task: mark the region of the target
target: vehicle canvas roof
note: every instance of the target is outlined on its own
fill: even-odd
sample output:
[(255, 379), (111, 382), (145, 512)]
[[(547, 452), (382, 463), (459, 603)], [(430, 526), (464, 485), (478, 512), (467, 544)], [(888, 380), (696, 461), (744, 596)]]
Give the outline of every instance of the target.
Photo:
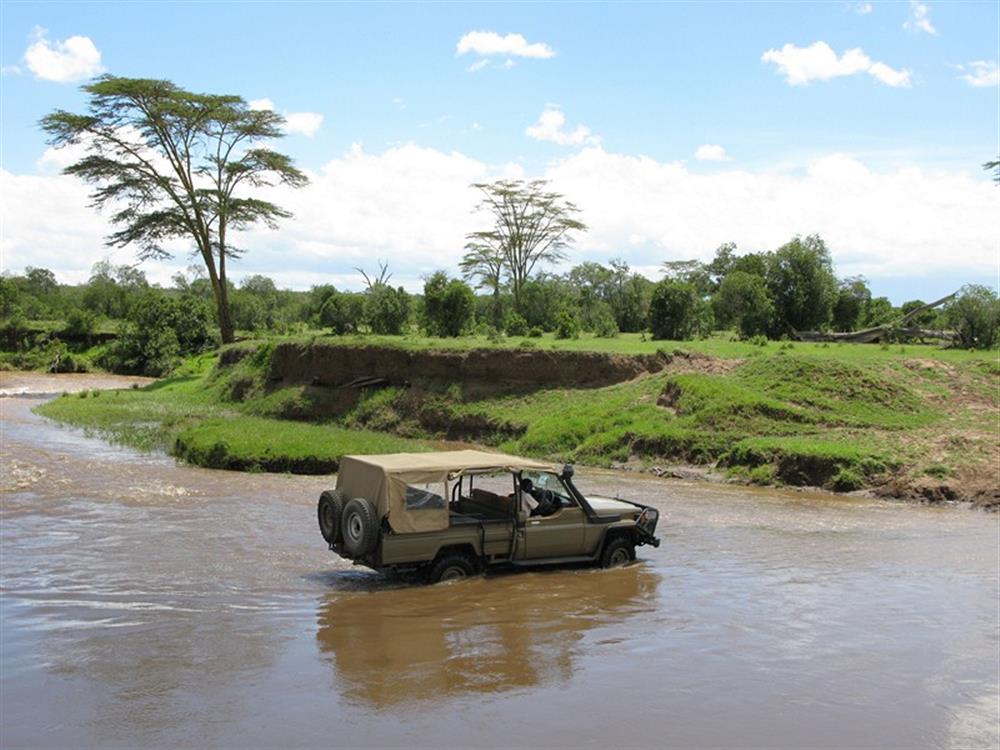
[(494, 470), (505, 470), (515, 472), (526, 470), (553, 471), (553, 464), (503, 454), (472, 450), (408, 453), (345, 456), (341, 458), (336, 487), (348, 498), (364, 497), (374, 504), (380, 517), (387, 517), (392, 529), (398, 533), (412, 533), (442, 530), (448, 527), (448, 507), (412, 509), (406, 506), (406, 486), (411, 485), (443, 484), (466, 473)]

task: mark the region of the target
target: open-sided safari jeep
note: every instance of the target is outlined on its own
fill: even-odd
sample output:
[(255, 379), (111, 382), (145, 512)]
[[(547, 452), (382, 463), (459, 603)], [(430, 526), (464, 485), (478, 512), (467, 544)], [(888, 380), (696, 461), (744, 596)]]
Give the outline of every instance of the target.
[(335, 489), (322, 492), (318, 505), (319, 528), (330, 549), (343, 557), (377, 570), (391, 569), (403, 573), (422, 572), (430, 582), (464, 578), (493, 565), (530, 565), (591, 562), (610, 568), (633, 561), (637, 545), (660, 545), (654, 534), (658, 518), (657, 509), (624, 500), (584, 495), (574, 486), (572, 465), (560, 469), (539, 461), (479, 451), (465, 450), (428, 453), (345, 456), (341, 461)]

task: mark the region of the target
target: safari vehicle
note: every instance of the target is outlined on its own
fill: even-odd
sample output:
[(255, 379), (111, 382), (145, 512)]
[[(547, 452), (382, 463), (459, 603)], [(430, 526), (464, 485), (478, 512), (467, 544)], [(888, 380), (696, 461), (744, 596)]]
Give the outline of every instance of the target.
[(539, 461), (479, 451), (467, 450), (428, 453), (345, 456), (341, 461), (335, 489), (322, 492), (317, 506), (320, 530), (330, 549), (343, 557), (373, 569), (422, 574), (431, 582), (464, 578), (496, 565), (520, 566), (565, 563), (598, 563), (604, 567), (622, 566), (635, 559), (635, 547), (646, 544), (660, 546), (654, 534), (658, 518), (657, 509), (624, 500), (584, 495), (574, 486), (572, 465), (560, 469)]

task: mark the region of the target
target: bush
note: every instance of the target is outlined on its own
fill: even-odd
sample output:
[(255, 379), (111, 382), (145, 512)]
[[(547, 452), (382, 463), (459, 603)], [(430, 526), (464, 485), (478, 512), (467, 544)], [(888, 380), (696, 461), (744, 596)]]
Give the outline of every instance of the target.
[(508, 336), (515, 337), (528, 335), (529, 330), (527, 322), (523, 316), (516, 312), (512, 312), (508, 318), (506, 330)]
[(655, 286), (650, 307), (650, 324), (654, 339), (681, 340), (690, 339), (698, 324), (698, 311), (700, 300), (693, 286), (689, 283), (668, 279), (664, 279)]
[(325, 299), (321, 302), (317, 318), (321, 325), (329, 327), (334, 334), (341, 335), (357, 332), (364, 318), (365, 312), (365, 299), (361, 294), (341, 292), (334, 290), (325, 292)]
[(613, 316), (609, 313), (597, 315), (593, 322), (593, 331), (597, 337), (604, 338), (612, 338), (618, 336), (619, 332), (618, 324)]
[(842, 492), (850, 492), (862, 488), (864, 484), (863, 479), (857, 472), (849, 468), (843, 467), (834, 476), (831, 481), (831, 486), (835, 491)]
[(959, 296), (947, 305), (944, 311), (945, 320), (957, 333), (960, 345), (965, 348), (987, 349), (992, 347), (997, 343), (1000, 324), (1000, 302), (992, 289), (981, 285), (971, 284), (961, 288)]
[(580, 327), (576, 317), (567, 311), (561, 311), (557, 318), (556, 327), (556, 339), (574, 339), (579, 337)]
[(201, 299), (185, 297), (175, 299), (157, 291), (149, 290), (135, 298), (119, 336), (101, 356), (100, 363), (108, 369), (118, 372), (156, 376), (164, 375), (174, 367), (182, 356), (206, 350), (216, 344), (211, 329), (211, 314), (207, 304)]
[(463, 281), (456, 279), (449, 281), (445, 273), (438, 271), (427, 280), (424, 287), (424, 306), (422, 318), (423, 326), (429, 335), (452, 337), (460, 336), (470, 328), (474, 319), (476, 300), (472, 289)]
[(62, 330), (62, 334), (68, 339), (81, 340), (88, 340), (92, 336), (96, 329), (97, 321), (96, 315), (85, 309), (74, 309), (68, 314), (66, 323)]
[(394, 288), (386, 284), (377, 284), (368, 291), (365, 306), (367, 319), (373, 333), (378, 334), (397, 335), (401, 334), (409, 318), (410, 312), (410, 297), (402, 287)]

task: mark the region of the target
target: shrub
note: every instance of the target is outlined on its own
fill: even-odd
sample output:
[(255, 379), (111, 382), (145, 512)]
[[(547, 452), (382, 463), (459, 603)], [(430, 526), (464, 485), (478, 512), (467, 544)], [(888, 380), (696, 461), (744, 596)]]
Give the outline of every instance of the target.
[(699, 299), (693, 286), (689, 283), (665, 279), (655, 286), (650, 307), (650, 323), (654, 339), (682, 340), (689, 339), (697, 326), (697, 315)]
[(97, 320), (96, 315), (89, 311), (84, 309), (74, 309), (68, 314), (66, 323), (62, 331), (63, 334), (66, 338), (78, 340), (88, 340), (96, 330)]
[(318, 319), (321, 325), (330, 327), (331, 331), (338, 336), (357, 332), (365, 314), (365, 299), (362, 294), (341, 292), (334, 290), (327, 293), (319, 308)]
[(529, 328), (527, 335), (531, 338), (541, 338), (544, 334), (543, 329), (537, 326)]
[(579, 337), (580, 329), (579, 323), (576, 317), (567, 311), (564, 310), (558, 314), (556, 325), (556, 339), (574, 339)]
[(401, 334), (409, 318), (410, 310), (410, 297), (402, 287), (394, 288), (386, 284), (376, 284), (368, 291), (365, 306), (367, 319), (373, 333), (380, 334), (397, 335)]
[(835, 491), (842, 492), (847, 492), (856, 490), (862, 488), (864, 483), (862, 477), (855, 471), (846, 467), (841, 467), (831, 480), (831, 486)]
[(1000, 327), (1000, 302), (995, 291), (982, 285), (970, 284), (961, 288), (959, 296), (947, 305), (944, 311), (945, 320), (957, 333), (960, 345), (964, 348), (973, 348), (984, 349), (991, 348), (998, 341), (998, 327)]
[(516, 312), (512, 312), (508, 318), (506, 330), (508, 335), (514, 337), (528, 335), (528, 324), (524, 317)]
[(425, 282), (424, 293), (422, 323), (428, 335), (455, 337), (461, 335), (470, 328), (474, 320), (476, 300), (472, 289), (463, 281), (456, 279), (449, 281), (443, 272), (437, 272)]

